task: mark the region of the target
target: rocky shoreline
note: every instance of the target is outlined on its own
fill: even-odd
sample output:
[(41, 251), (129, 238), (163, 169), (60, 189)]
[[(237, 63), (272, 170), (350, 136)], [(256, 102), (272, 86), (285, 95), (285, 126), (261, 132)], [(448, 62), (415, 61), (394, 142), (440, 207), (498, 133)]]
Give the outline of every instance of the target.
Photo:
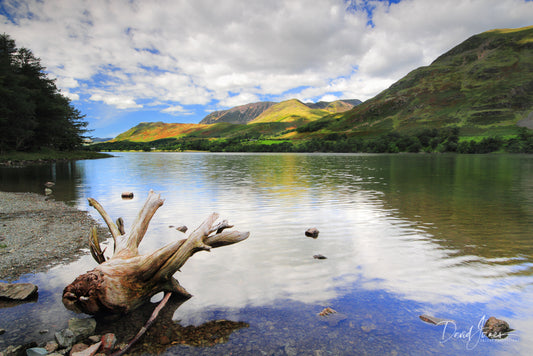
[[(89, 228), (94, 225), (98, 226), (99, 237), (108, 237), (108, 231), (90, 216), (88, 212), (79, 210), (63, 202), (59, 202), (42, 195), (31, 193), (0, 192), (0, 280), (9, 281), (15, 281), (25, 274), (45, 271), (56, 265), (68, 263), (76, 259), (81, 255), (87, 253)], [(47, 353), (63, 354), (71, 350), (75, 342), (84, 342), (88, 346), (89, 335), (94, 343), (99, 343), (98, 337), (92, 335), (94, 328), (90, 328), (89, 333), (78, 331), (79, 327), (73, 326), (76, 320), (70, 320), (69, 328), (57, 333), (55, 340), (46, 345)], [(36, 342), (26, 345), (11, 346), (4, 350), (0, 350), (0, 355), (27, 355), (27, 349), (36, 348)], [(69, 335), (72, 328), (76, 336), (63, 342), (63, 333)], [(92, 318), (81, 321), (85, 323), (96, 324)], [(43, 352), (44, 345), (40, 348), (35, 349), (29, 352)], [(78, 345), (78, 352), (82, 349), (82, 345)], [(0, 335), (6, 330), (0, 329)]]
[(45, 271), (54, 265), (63, 264), (75, 260), (88, 246), (88, 238), (89, 228), (94, 225), (99, 226), (98, 236), (105, 237), (109, 235), (108, 231), (94, 220), (88, 212), (79, 210), (62, 202), (54, 201), (42, 195), (31, 193), (0, 192), (0, 280), (13, 281), (25, 274)]

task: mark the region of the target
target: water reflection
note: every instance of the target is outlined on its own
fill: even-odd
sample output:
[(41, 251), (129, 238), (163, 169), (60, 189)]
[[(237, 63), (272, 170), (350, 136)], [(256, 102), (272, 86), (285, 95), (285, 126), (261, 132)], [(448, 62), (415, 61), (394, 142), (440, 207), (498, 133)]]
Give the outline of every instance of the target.
[(0, 190), (10, 192), (32, 192), (40, 194), (45, 194), (45, 182), (52, 182), (56, 183), (52, 190), (52, 197), (58, 200), (69, 202), (75, 201), (78, 196), (78, 187), (81, 181), (81, 177), (86, 174), (83, 172), (84, 166), (78, 162), (72, 161), (61, 162), (45, 163), (16, 168), (6, 167), (0, 167)]
[[(177, 309), (173, 318), (183, 325), (199, 325), (220, 318), (250, 323), (250, 328), (237, 334), (255, 333), (259, 324), (268, 329), (273, 326), (260, 315), (276, 318), (280, 310), (298, 319), (284, 320), (275, 328), (313, 323), (321, 307), (334, 304), (349, 316), (345, 327), (352, 337), (355, 329), (388, 331), (380, 339), (388, 339), (402, 351), (412, 352), (404, 336), (414, 345), (413, 339), (425, 335), (438, 343), (435, 330), (413, 326), (419, 314), (426, 312), (473, 324), (485, 314), (496, 313), (510, 321), (521, 341), (504, 345), (513, 352), (519, 343), (521, 351), (532, 347), (532, 333), (526, 325), (533, 316), (532, 304), (533, 200), (533, 156), (380, 155), (145, 153), (127, 153), (111, 159), (78, 162), (69, 168), (61, 168), (64, 179), (56, 175), (58, 193), (65, 189), (72, 193), (62, 195), (82, 209), (88, 209), (86, 197), (95, 197), (113, 218), (123, 217), (128, 230), (150, 189), (161, 193), (166, 200), (154, 217), (140, 251), (148, 252), (185, 235), (168, 226), (187, 225), (191, 231), (215, 210), (241, 230), (252, 232), (249, 240), (207, 253), (197, 253), (176, 277), (195, 296)], [(52, 295), (95, 264), (89, 258), (75, 264), (33, 277)], [(304, 231), (314, 225), (321, 231), (315, 241), (304, 236)], [(410, 321), (401, 324), (408, 332), (387, 324), (387, 318)], [(18, 178), (2, 169), (2, 185)], [(33, 180), (44, 181), (52, 179), (42, 173), (32, 173)], [(135, 199), (120, 199), (122, 191), (134, 191)], [(315, 253), (327, 256), (326, 260), (313, 260)], [(54, 315), (66, 316), (59, 304)], [(27, 186), (17, 182), (12, 190)], [(324, 339), (317, 334), (313, 342)]]

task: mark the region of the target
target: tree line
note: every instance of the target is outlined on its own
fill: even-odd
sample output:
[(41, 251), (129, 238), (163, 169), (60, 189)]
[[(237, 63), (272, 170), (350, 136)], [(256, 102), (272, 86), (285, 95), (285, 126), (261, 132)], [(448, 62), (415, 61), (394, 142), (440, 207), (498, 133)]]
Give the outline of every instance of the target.
[(218, 139), (214, 140), (193, 138), (169, 138), (146, 142), (140, 142), (122, 141), (101, 143), (89, 146), (89, 150), (100, 151), (124, 150), (149, 151), (153, 150), (166, 151), (183, 151), (192, 150), (216, 152), (328, 152), (361, 153), (440, 152), (449, 152), (470, 154), (503, 151), (511, 153), (533, 153), (533, 133), (525, 128), (520, 128), (518, 136), (513, 138), (487, 137), (480, 140), (459, 140), (459, 127), (438, 129), (423, 129), (413, 134), (409, 135), (393, 132), (375, 138), (367, 139), (356, 137), (348, 137), (344, 134), (332, 133), (322, 137), (300, 142), (294, 141), (285, 141), (264, 143), (258, 140), (249, 138), (245, 136), (238, 136), (228, 139)]
[(72, 106), (70, 100), (62, 94), (55, 84), (54, 80), (49, 79), (39, 59), (28, 48), (17, 48), (14, 40), (4, 33), (0, 35), (0, 152), (13, 151), (36, 151), (44, 148), (58, 150), (71, 150), (79, 148), (82, 144), (86, 130), (87, 123), (83, 120), (85, 116)]

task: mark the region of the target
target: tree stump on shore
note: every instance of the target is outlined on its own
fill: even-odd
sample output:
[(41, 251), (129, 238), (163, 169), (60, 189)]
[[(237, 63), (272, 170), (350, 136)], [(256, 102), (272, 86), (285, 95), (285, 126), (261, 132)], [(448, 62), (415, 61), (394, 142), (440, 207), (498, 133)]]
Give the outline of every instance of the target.
[(219, 214), (213, 213), (195, 230), (186, 238), (167, 245), (147, 255), (139, 255), (138, 247), (146, 232), (150, 221), (157, 210), (164, 202), (160, 195), (150, 191), (147, 199), (128, 233), (124, 232), (124, 226), (120, 218), (115, 224), (104, 209), (96, 200), (89, 198), (89, 204), (98, 211), (106, 223), (114, 240), (114, 252), (112, 257), (106, 260), (99, 244), (94, 227), (89, 238), (92, 257), (100, 264), (96, 268), (78, 277), (64, 289), (62, 301), (67, 309), (92, 315), (102, 313), (127, 313), (137, 308), (146, 302), (154, 295), (162, 291), (175, 293), (187, 298), (191, 296), (173, 276), (185, 263), (193, 255), (197, 252), (228, 245), (242, 241), (249, 236), (248, 232), (231, 231), (225, 230), (234, 227), (225, 220), (215, 224)]

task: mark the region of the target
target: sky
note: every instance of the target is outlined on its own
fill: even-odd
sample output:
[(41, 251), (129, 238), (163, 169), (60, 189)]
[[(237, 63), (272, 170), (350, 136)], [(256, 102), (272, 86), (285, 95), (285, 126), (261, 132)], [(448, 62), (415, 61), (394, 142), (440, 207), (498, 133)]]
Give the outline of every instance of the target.
[(197, 123), (211, 112), (258, 101), (281, 101), (295, 98), (304, 102), (329, 101), (340, 99), (370, 99), (417, 67), (428, 65), (440, 55), (473, 35), (493, 29), (533, 26), (533, 1), (525, 0), (222, 0), (0, 0), (0, 33), (6, 33), (21, 47), (30, 49), (45, 68), (49, 78), (55, 79), (58, 88), (84, 116), (93, 137), (114, 137), (141, 122)]

